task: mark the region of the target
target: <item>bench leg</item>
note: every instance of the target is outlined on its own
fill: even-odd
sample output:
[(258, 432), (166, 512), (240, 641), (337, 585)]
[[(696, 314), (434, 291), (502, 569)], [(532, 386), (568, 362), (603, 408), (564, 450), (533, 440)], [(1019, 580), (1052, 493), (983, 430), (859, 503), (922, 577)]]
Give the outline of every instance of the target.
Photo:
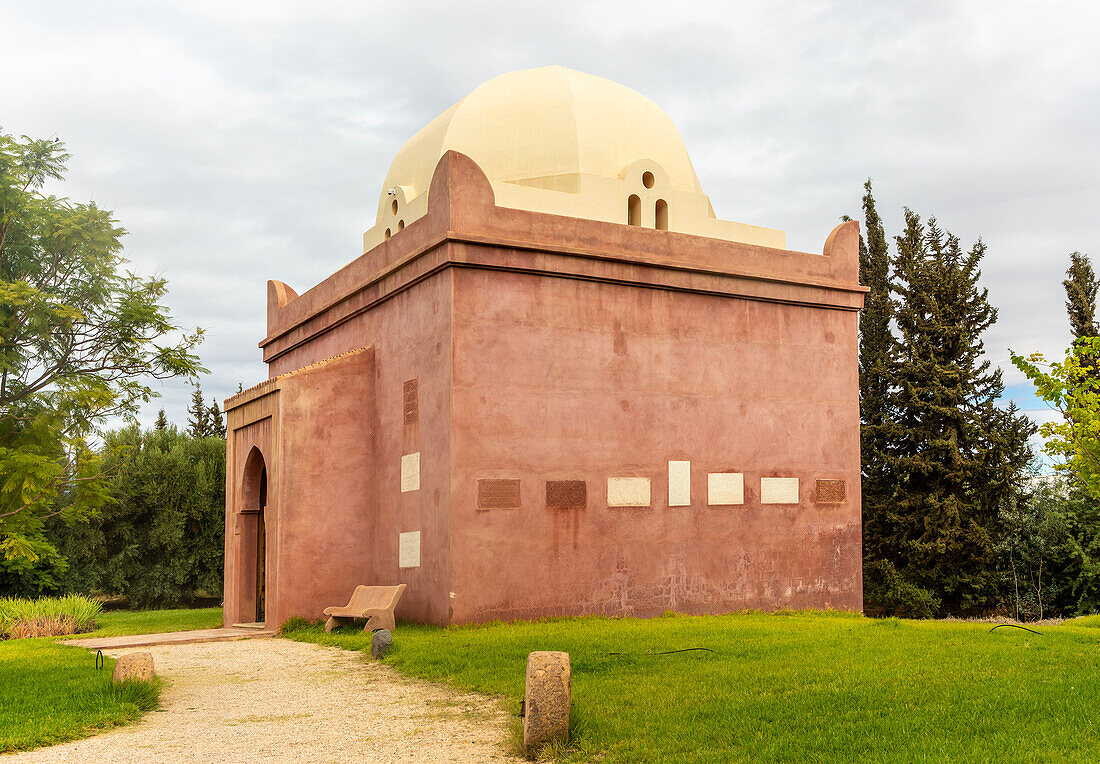
[(335, 627), (340, 625), (347, 619), (339, 618), (334, 616), (330, 616), (326, 622), (325, 627), (325, 632), (328, 633), (332, 631)]
[(375, 614), (368, 618), (367, 622), (364, 627), (363, 632), (368, 633), (381, 629), (385, 629), (391, 631), (395, 631), (395, 621), (393, 613), (385, 613), (383, 614)]

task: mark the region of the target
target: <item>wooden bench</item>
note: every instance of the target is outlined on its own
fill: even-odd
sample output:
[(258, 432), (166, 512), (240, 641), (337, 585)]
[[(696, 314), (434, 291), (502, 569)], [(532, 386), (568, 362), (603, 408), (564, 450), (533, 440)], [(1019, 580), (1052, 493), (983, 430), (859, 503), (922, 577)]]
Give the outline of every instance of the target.
[(343, 607), (328, 607), (323, 612), (328, 618), (324, 631), (329, 632), (338, 625), (351, 622), (357, 618), (366, 618), (367, 622), (363, 629), (365, 633), (379, 629), (387, 629), (391, 631), (395, 628), (394, 610), (406, 587), (406, 583), (395, 586), (369, 586), (361, 585), (356, 587), (347, 606)]

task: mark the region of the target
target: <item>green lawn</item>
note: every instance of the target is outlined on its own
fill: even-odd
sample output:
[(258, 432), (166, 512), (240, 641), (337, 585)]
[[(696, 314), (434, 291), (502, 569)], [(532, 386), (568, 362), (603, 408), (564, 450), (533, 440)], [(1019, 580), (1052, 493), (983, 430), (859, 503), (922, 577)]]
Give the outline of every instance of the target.
[[(160, 687), (137, 683), (113, 687), (110, 680), (114, 661), (108, 658), (103, 669), (95, 669), (95, 651), (58, 644), (58, 640), (71, 637), (0, 640), (0, 752), (29, 749), (86, 736), (98, 730), (132, 721), (157, 705)], [(117, 611), (106, 613), (99, 617), (96, 631), (76, 637), (115, 636), (218, 626), (221, 622), (221, 609), (212, 608), (199, 610)]]
[[(573, 671), (573, 716), (579, 728), (567, 760), (612, 762), (839, 761), (1100, 761), (1100, 738), (1096, 710), (1100, 689), (1100, 626), (1095, 618), (1039, 629), (1044, 636), (983, 624), (869, 619), (833, 613), (753, 614), (703, 617), (680, 616), (647, 620), (589, 618), (455, 628), (398, 625), (395, 650), (385, 661), (407, 674), (505, 697), (516, 710), (523, 694), (525, 657), (532, 650), (563, 650), (570, 653)], [(289, 633), (291, 638), (367, 651), (370, 637), (350, 630), (326, 635), (318, 625)], [(703, 646), (715, 652), (654, 653)]]
[(72, 639), (133, 635), (173, 631), (219, 628), (222, 624), (222, 608), (203, 608), (147, 611), (132, 611), (122, 610), (105, 612), (97, 617), (97, 627), (94, 631), (65, 638)]

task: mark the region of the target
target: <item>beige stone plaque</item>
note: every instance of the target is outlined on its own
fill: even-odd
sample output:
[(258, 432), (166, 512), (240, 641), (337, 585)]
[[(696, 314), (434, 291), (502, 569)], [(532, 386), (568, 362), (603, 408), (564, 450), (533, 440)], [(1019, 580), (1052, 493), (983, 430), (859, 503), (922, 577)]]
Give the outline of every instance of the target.
[(607, 484), (607, 498), (608, 506), (615, 507), (648, 507), (651, 503), (651, 479), (642, 477), (609, 477)]
[(399, 568), (411, 568), (420, 566), (420, 531), (413, 532), (403, 532), (399, 534)]
[(417, 452), (409, 454), (403, 455), (401, 461), (401, 492), (411, 492), (419, 490), (420, 486), (420, 453)]
[(708, 505), (716, 506), (729, 505), (740, 505), (744, 503), (744, 477), (742, 473), (708, 473)]
[(799, 479), (794, 477), (762, 477), (761, 482), (760, 500), (762, 504), (797, 504), (799, 500)]
[(689, 506), (691, 502), (690, 461), (668, 461), (668, 503), (670, 507)]

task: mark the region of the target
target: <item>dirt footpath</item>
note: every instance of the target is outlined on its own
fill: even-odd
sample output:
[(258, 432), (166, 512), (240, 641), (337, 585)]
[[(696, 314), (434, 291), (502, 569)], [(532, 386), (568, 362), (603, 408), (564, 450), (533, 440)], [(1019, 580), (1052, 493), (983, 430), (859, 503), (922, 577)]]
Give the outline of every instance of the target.
[(521, 762), (505, 752), (509, 717), (497, 701), (401, 677), (394, 670), (355, 653), (281, 639), (251, 640), (137, 648), (110, 653), (152, 652), (158, 674), (166, 681), (159, 710), (148, 713), (140, 722), (77, 741), (0, 758), (0, 763), (31, 762), (359, 762)]

